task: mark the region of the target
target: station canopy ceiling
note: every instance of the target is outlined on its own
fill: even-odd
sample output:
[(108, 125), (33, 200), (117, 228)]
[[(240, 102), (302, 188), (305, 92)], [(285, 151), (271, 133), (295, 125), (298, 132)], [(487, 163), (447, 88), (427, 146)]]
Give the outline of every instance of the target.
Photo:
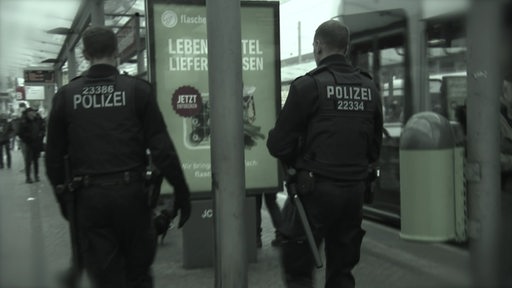
[[(23, 69), (30, 67), (47, 67), (52, 68), (59, 54), (74, 19), (77, 16), (82, 0), (0, 0), (0, 77), (21, 77)], [(105, 0), (105, 24), (112, 27), (115, 31), (125, 23), (130, 18), (116, 15), (123, 14), (144, 13), (144, 0)], [(83, 62), (80, 46), (75, 52), (79, 63)]]
[[(23, 69), (33, 67), (44, 67), (53, 68), (62, 48), (68, 32), (82, 4), (94, 0), (0, 0), (0, 84), (7, 77), (22, 77)], [(118, 16), (121, 14), (130, 15), (136, 13), (145, 14), (144, 7), (144, 0), (105, 0), (105, 25), (112, 27), (115, 32), (128, 21), (129, 17)], [(282, 73), (284, 81), (290, 81), (296, 77), (312, 69), (315, 65), (310, 56), (307, 54), (308, 61), (294, 64), (285, 62)], [(88, 68), (88, 63), (83, 59), (81, 41), (76, 46), (75, 55), (79, 63), (78, 74)], [(130, 72), (130, 68), (122, 65), (119, 70)], [(281, 5), (293, 0), (280, 0)], [(67, 70), (67, 64), (63, 64), (63, 70)], [(145, 26), (144, 17), (142, 21), (141, 26)], [(134, 64), (126, 63), (128, 65), (135, 66)], [(298, 5), (304, 1), (299, 1)]]

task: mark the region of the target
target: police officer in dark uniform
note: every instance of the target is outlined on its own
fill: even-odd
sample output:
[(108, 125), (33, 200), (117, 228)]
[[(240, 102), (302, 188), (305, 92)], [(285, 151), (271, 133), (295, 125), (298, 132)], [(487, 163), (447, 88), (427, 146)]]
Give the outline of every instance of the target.
[[(279, 116), (274, 129), (270, 131), (267, 145), (271, 154), (298, 171), (296, 178), (297, 187), (310, 187), (302, 191), (298, 190), (318, 245), (325, 239), (326, 269), (325, 287), (355, 287), (355, 281), (351, 271), (359, 261), (361, 241), (365, 233), (361, 228), (363, 197), (369, 165), (377, 161), (380, 152), (383, 124), (380, 96), (370, 76), (351, 66), (346, 59), (349, 41), (349, 29), (338, 21), (331, 20), (322, 24), (317, 28), (314, 38), (314, 56), (318, 67), (312, 71), (292, 82), (286, 102)], [(281, 232), (284, 237), (282, 248), (282, 263), (287, 287), (313, 287), (313, 270), (314, 260), (293, 204), (287, 199), (283, 212), (283, 220)]]
[[(91, 27), (83, 33), (84, 57), (91, 62), (90, 70), (60, 89), (54, 97), (48, 125), (46, 164), (48, 177), (53, 187), (60, 187), (64, 184), (72, 184), (76, 201), (75, 211), (77, 231), (82, 262), (94, 287), (154, 287), (150, 268), (156, 252), (156, 237), (151, 217), (152, 213), (144, 183), (144, 171), (146, 163), (146, 147), (151, 151), (153, 163), (173, 186), (175, 192), (174, 211), (180, 211), (180, 228), (190, 216), (190, 203), (189, 190), (182, 171), (178, 156), (168, 133), (156, 100), (154, 91), (150, 83), (137, 78), (119, 74), (116, 65), (117, 40), (115, 34), (109, 29), (102, 27)], [(68, 155), (72, 183), (67, 183), (64, 156)]]

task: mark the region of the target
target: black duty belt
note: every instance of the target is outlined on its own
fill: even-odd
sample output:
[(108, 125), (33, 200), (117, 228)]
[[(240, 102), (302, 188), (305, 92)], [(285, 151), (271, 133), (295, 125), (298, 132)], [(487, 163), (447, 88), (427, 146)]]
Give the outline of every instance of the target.
[(78, 182), (85, 187), (92, 186), (100, 186), (117, 185), (128, 184), (136, 182), (140, 182), (145, 180), (145, 173), (142, 171), (125, 171), (121, 172), (102, 174), (86, 175), (82, 176), (74, 177), (73, 181), (77, 181)]
[(313, 174), (315, 178), (316, 179), (322, 182), (330, 182), (342, 184), (348, 184), (361, 182), (366, 180), (364, 179), (342, 179), (328, 176), (322, 175), (316, 174), (318, 173), (313, 173)]

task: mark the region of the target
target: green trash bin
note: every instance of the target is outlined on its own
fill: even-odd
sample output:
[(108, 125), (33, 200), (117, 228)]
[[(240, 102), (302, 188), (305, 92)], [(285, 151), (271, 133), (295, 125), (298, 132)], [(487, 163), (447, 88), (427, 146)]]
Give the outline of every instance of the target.
[(400, 184), (401, 230), (400, 237), (408, 240), (431, 241), (445, 241), (455, 239), (455, 171), (454, 167), (455, 143), (453, 132), (449, 121), (441, 115), (431, 112), (423, 112), (415, 115), (408, 121), (403, 131), (400, 142)]

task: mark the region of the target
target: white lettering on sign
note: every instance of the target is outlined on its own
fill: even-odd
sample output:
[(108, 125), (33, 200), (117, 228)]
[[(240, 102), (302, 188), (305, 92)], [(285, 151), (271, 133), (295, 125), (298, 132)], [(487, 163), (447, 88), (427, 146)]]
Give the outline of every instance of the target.
[[(197, 38), (168, 38), (169, 66), (169, 71), (208, 71), (208, 60), (207, 56), (208, 50), (208, 46), (207, 39)], [(262, 55), (264, 54), (260, 40), (256, 39), (241, 39), (242, 61), (242, 69), (245, 71), (262, 71), (264, 68), (264, 59)]]
[(208, 61), (207, 57), (170, 57), (169, 66), (169, 71), (208, 71)]
[(184, 95), (178, 95), (178, 101), (176, 104), (176, 108), (183, 109), (194, 109), (198, 107), (197, 98), (198, 95), (194, 94), (190, 95), (182, 94)]
[(242, 60), (242, 69), (245, 71), (262, 71), (263, 69), (263, 58), (261, 57), (243, 57)]
[(213, 216), (213, 209), (206, 209), (202, 212), (201, 217), (201, 218), (205, 219), (208, 218), (212, 218)]
[(197, 95), (179, 95), (178, 102), (177, 102), (178, 104), (183, 103), (196, 103), (196, 99)]
[(194, 176), (197, 178), (207, 178), (211, 177), (211, 171), (194, 171)]
[(242, 42), (242, 54), (244, 55), (248, 54), (255, 55), (262, 55), (263, 53), (261, 49), (260, 50), (260, 45), (259, 40), (251, 39), (243, 39)]
[(188, 24), (206, 24), (206, 17), (200, 16), (201, 15), (194, 16), (190, 16), (183, 14), (181, 16), (181, 23)]
[(170, 38), (169, 41), (169, 54), (175, 54), (198, 55), (207, 55), (208, 52), (207, 41), (206, 39), (186, 39), (182, 38), (178, 39), (174, 39)]

